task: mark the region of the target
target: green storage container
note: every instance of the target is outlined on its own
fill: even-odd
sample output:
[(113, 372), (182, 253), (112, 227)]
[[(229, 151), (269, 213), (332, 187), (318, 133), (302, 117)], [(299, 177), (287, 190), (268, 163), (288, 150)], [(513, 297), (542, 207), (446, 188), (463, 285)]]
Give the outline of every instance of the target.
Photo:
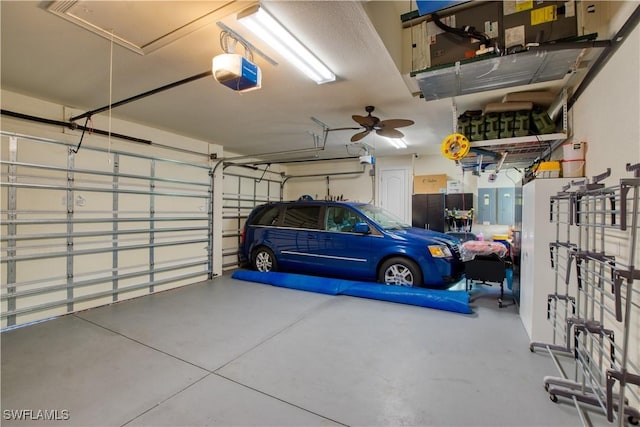
[(532, 113), (528, 110), (524, 111), (519, 111), (515, 113), (513, 129), (513, 136), (517, 137), (526, 136), (530, 135), (531, 122), (530, 118)]
[(458, 117), (457, 124), (457, 132), (461, 134), (467, 136), (465, 137), (470, 138), (471, 122), (471, 116), (465, 113)]
[(514, 127), (515, 115), (516, 115), (514, 111), (507, 112), (502, 112), (500, 116), (500, 138), (509, 138), (514, 136)]
[(544, 109), (535, 109), (532, 113), (532, 121), (535, 129), (538, 134), (544, 134), (553, 133), (556, 128), (555, 124)]
[(478, 115), (476, 116), (472, 116), (470, 122), (470, 133), (468, 138), (472, 141), (480, 141), (485, 139), (485, 115)]
[(500, 133), (501, 127), (501, 113), (489, 113), (485, 115), (485, 139), (497, 139), (501, 137), (501, 131)]

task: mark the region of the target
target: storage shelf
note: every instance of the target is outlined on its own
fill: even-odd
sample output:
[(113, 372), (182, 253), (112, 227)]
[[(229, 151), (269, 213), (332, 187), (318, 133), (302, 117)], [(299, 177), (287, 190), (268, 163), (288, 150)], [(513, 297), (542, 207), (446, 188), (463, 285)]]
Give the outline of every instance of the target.
[[(535, 135), (478, 141), (471, 141), (471, 152), (467, 156), (460, 160), (461, 167), (474, 169), (479, 166), (485, 167), (490, 164), (494, 164), (498, 162), (504, 152), (508, 154), (503, 164), (512, 167), (530, 167), (535, 160), (540, 159), (551, 153), (558, 147), (567, 140), (568, 134), (561, 132), (551, 134)], [(482, 165), (478, 164), (480, 156), (483, 156)]]
[(411, 74), (420, 88), (421, 96), (427, 101), (437, 100), (499, 89), (560, 80), (577, 69), (588, 48), (600, 51), (606, 46), (607, 42), (591, 42), (579, 41), (568, 43), (560, 43), (548, 45), (534, 46), (523, 52), (501, 56), (487, 56), (458, 61), (454, 63), (413, 72)]
[(553, 134), (531, 135), (519, 137), (502, 138), (477, 141), (471, 141), (471, 148), (481, 148), (498, 146), (509, 145), (513, 144), (518, 145), (532, 143), (545, 142), (559, 140), (566, 140), (568, 136), (566, 133), (551, 133)]

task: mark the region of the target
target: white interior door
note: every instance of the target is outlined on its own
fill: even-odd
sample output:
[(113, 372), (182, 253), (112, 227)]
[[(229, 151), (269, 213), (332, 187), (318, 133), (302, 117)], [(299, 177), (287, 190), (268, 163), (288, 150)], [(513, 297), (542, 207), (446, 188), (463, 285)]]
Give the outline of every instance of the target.
[(383, 207), (408, 223), (411, 224), (409, 176), (409, 169), (386, 169), (380, 171), (378, 184), (379, 192), (379, 206)]

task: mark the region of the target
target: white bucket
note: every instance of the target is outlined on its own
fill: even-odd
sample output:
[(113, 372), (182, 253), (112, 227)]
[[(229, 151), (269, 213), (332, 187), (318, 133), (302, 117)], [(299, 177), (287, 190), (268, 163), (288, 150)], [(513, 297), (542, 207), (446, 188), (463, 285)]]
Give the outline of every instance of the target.
[(562, 160), (562, 173), (563, 177), (584, 177), (584, 169), (585, 161), (581, 159), (576, 160)]
[(575, 142), (567, 143), (563, 144), (563, 159), (567, 161), (576, 160), (585, 160), (585, 154), (586, 142), (582, 141), (583, 142)]

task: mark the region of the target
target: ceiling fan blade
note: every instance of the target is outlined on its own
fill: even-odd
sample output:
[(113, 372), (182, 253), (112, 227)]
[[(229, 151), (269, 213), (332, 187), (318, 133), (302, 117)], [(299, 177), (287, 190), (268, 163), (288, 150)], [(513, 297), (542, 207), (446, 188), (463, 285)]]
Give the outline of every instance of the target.
[(383, 128), (376, 130), (376, 133), (381, 136), (389, 138), (400, 138), (405, 137), (403, 133), (393, 128), (389, 127), (383, 127)]
[(387, 119), (389, 120), (384, 120), (379, 123), (378, 126), (383, 127), (381, 128), (388, 127), (395, 128), (409, 126), (414, 124), (415, 122), (411, 120), (405, 119)]
[(355, 142), (360, 140), (370, 133), (369, 129), (355, 134), (351, 137), (351, 142)]
[(329, 131), (333, 131), (350, 130), (358, 130), (362, 128), (360, 127), (343, 127), (341, 128), (331, 128), (326, 130)]
[(352, 115), (353, 120), (365, 127), (370, 127), (374, 126), (377, 122), (376, 118), (372, 116), (366, 116)]

